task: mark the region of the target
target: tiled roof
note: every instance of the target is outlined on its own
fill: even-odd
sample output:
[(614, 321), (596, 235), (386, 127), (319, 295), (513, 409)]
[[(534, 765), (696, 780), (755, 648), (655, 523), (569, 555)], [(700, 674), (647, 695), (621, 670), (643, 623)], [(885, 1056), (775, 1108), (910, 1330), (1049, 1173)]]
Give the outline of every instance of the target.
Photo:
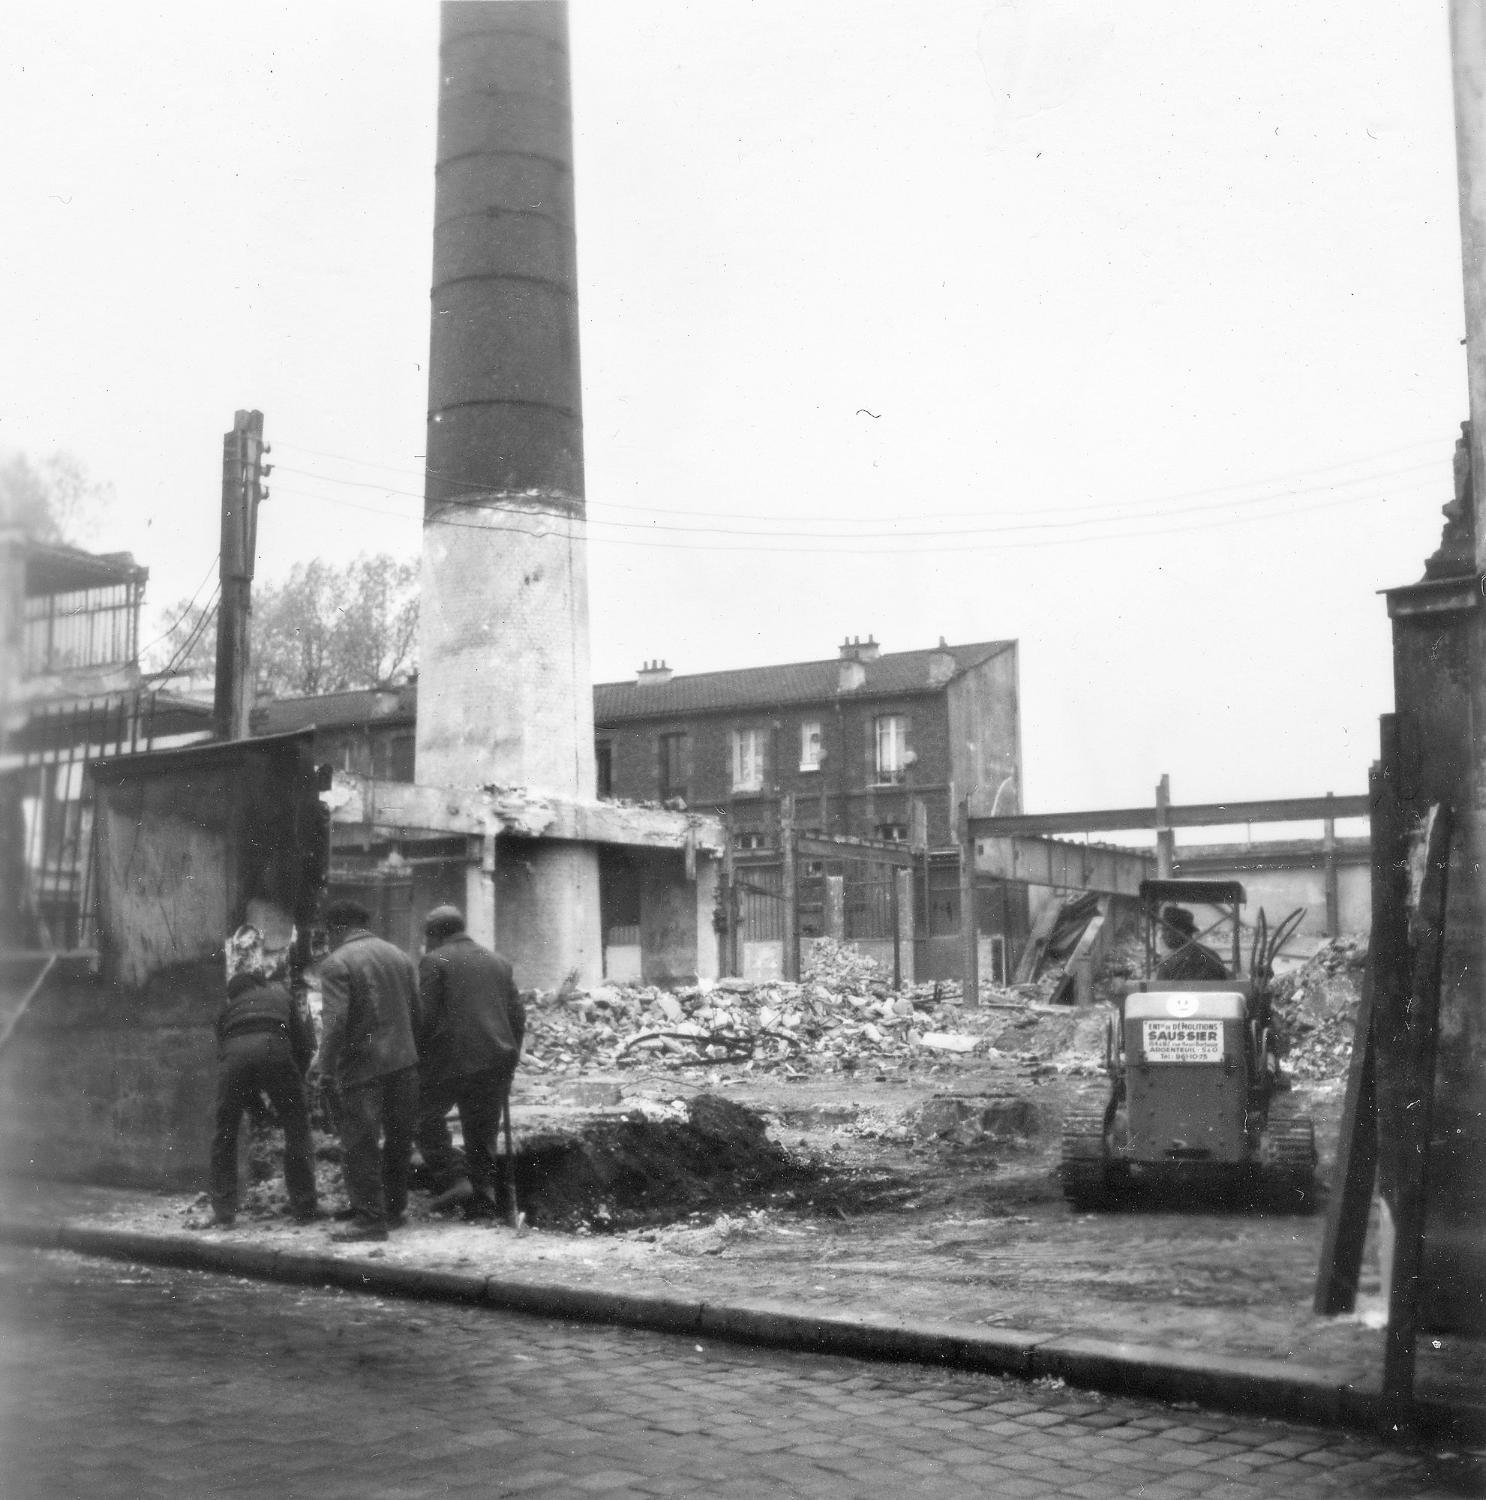
[(317, 696), (276, 699), (255, 708), (252, 718), (253, 734), (258, 735), (287, 733), (313, 726), (322, 730), (399, 719), (413, 720), (416, 706), (416, 684), (408, 683), (393, 688), (353, 690)]
[[(760, 708), (833, 700), (838, 692), (840, 658), (672, 677), (669, 681), (642, 684), (632, 681), (596, 685), (594, 689), (594, 721), (601, 726), (622, 721), (702, 712)], [(864, 664), (865, 680), (851, 697), (895, 696), (932, 690), (928, 665), (937, 648), (883, 654)], [(996, 641), (946, 647), (955, 658), (957, 675), (1013, 648), (1014, 641)]]

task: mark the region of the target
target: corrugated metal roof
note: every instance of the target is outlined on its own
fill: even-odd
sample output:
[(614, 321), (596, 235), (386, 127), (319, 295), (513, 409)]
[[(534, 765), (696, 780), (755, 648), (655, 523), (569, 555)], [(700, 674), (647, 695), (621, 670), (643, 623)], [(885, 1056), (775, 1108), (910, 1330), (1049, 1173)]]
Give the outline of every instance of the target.
[[(594, 689), (594, 719), (598, 726), (630, 720), (834, 700), (838, 693), (840, 657), (818, 661), (678, 676), (664, 682), (597, 684)], [(938, 648), (882, 654), (864, 665), (864, 684), (849, 695), (853, 697), (895, 696), (932, 690), (929, 665)], [(956, 661), (956, 676), (1014, 647), (1015, 642), (1004, 640), (946, 647)]]

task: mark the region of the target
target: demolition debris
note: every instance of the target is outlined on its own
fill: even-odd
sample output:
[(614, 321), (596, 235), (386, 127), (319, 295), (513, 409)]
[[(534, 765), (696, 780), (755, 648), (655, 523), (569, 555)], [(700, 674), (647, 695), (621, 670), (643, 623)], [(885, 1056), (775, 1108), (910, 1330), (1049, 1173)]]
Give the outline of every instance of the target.
[(913, 1068), (953, 1068), (961, 1058), (1035, 1064), (1065, 1053), (1068, 1068), (1102, 1066), (1104, 1014), (1042, 1004), (1043, 985), (983, 992), (980, 1007), (964, 1007), (957, 982), (926, 983), (894, 990), (875, 961), (831, 940), (817, 940), (803, 981), (725, 979), (674, 991), (641, 984), (608, 984), (586, 992), (565, 990), (531, 997), (524, 1064), (538, 1073), (558, 1075), (638, 1067), (680, 1069), (738, 1064), (744, 1070), (797, 1076)]

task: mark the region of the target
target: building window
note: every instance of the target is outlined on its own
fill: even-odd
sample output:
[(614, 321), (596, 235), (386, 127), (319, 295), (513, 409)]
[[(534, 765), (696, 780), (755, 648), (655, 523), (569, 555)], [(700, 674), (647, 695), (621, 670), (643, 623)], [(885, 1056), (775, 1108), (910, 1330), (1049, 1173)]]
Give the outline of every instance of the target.
[(877, 825), (876, 835), (879, 840), (895, 843), (902, 843), (907, 842), (908, 834), (908, 825), (900, 822), (891, 822)]
[(822, 757), (822, 730), (820, 721), (804, 721), (800, 727), (800, 761), (799, 768), (801, 772), (815, 771), (820, 768)]
[(595, 743), (596, 779), (596, 795), (600, 798), (609, 798), (613, 797), (612, 760), (612, 744), (604, 739)]
[(685, 799), (687, 793), (685, 763), (687, 735), (683, 732), (661, 734), (658, 739), (658, 783), (660, 800)]
[(885, 715), (875, 718), (876, 749), (876, 781), (880, 784), (899, 784), (905, 779), (907, 760), (907, 721), (904, 715)]
[(739, 830), (734, 833), (733, 841), (735, 849), (742, 851), (755, 851), (767, 848), (767, 837), (765, 833), (757, 830)]
[(732, 787), (734, 791), (758, 791), (762, 789), (764, 776), (764, 731), (760, 729), (734, 730), (732, 737), (733, 766)]

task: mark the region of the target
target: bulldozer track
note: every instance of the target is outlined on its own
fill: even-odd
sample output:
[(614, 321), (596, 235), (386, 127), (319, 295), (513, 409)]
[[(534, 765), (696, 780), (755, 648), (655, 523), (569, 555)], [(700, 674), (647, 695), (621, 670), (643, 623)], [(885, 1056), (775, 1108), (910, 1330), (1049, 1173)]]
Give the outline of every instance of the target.
[(1294, 1200), (1292, 1206), (1306, 1211), (1314, 1204), (1317, 1158), (1313, 1122), (1306, 1116), (1271, 1120), (1265, 1133), (1261, 1150), (1261, 1169), (1266, 1185), (1287, 1200)]
[(1105, 1143), (1103, 1114), (1070, 1115), (1063, 1125), (1059, 1174), (1065, 1198), (1076, 1208), (1097, 1208), (1108, 1199), (1110, 1188), (1110, 1166)]

